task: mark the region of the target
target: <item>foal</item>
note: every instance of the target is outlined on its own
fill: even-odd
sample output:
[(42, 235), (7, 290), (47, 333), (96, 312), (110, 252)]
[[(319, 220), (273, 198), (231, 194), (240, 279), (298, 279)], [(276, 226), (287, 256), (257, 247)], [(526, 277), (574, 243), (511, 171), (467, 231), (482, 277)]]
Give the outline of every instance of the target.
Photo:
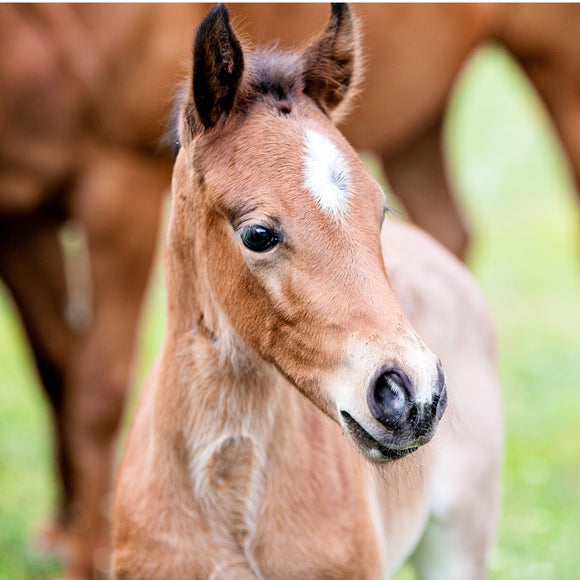
[[(299, 55), (243, 50), (223, 5), (210, 10), (195, 39), (192, 82), (182, 109), (179, 131), (181, 146), (174, 169), (172, 207), (166, 249), (168, 327), (163, 349), (145, 387), (120, 472), (114, 507), (114, 575), (116, 579), (253, 578), (284, 579), (380, 579), (396, 570), (411, 555), (423, 578), (483, 579), (495, 521), (501, 446), (501, 421), (489, 317), (481, 296), (464, 268), (431, 240), (408, 225), (388, 222), (380, 231), (386, 204), (383, 192), (333, 124), (356, 91), (360, 68), (356, 25), (347, 5), (333, 5), (330, 21), (321, 35)], [(449, 395), (440, 361), (417, 334), (406, 315), (445, 363)], [(447, 404), (449, 408), (433, 442), (433, 436)]]

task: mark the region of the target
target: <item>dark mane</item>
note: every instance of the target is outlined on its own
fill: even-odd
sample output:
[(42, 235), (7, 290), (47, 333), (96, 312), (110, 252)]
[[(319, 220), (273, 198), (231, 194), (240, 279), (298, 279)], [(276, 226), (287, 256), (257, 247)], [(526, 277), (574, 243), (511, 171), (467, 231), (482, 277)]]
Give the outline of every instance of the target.
[(277, 102), (290, 104), (294, 97), (303, 91), (302, 66), (299, 53), (292, 53), (273, 48), (258, 48), (249, 55), (247, 82), (251, 91), (256, 96), (268, 96)]
[[(246, 58), (244, 80), (236, 104), (237, 112), (242, 112), (257, 101), (263, 98), (268, 98), (281, 114), (289, 114), (292, 109), (294, 98), (304, 91), (304, 84), (301, 73), (303, 68), (300, 59), (300, 53), (280, 50), (275, 46), (262, 46), (246, 52)], [(163, 150), (172, 152), (173, 156), (177, 156), (181, 145), (179, 137), (180, 114), (184, 107), (190, 99), (189, 86), (184, 84), (177, 89), (174, 98), (174, 102), (165, 133), (161, 143)]]
[[(318, 38), (304, 49), (289, 52), (280, 50), (275, 47), (254, 49), (243, 46), (231, 26), (227, 7), (220, 5), (214, 7), (200, 26), (194, 42), (192, 83), (182, 111), (188, 132), (192, 137), (211, 130), (232, 115), (243, 120), (253, 103), (260, 101), (272, 107), (281, 115), (291, 114), (296, 98), (309, 98), (331, 120), (336, 123), (343, 117), (359, 88), (362, 76), (361, 71), (357, 22), (346, 4), (333, 4), (328, 26)], [(171, 142), (178, 143), (174, 137)]]

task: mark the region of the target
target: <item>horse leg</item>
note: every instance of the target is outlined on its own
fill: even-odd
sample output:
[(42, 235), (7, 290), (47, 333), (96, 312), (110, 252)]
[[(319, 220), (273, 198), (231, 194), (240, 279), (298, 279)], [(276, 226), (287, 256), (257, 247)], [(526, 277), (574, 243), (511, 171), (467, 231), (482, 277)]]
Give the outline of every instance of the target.
[[(577, 22), (579, 10), (577, 4), (523, 4), (505, 5), (505, 19), (502, 24), (500, 40), (520, 64), (543, 102), (552, 121), (569, 162), (575, 188), (580, 202), (580, 95), (577, 90), (580, 85), (580, 74), (576, 65), (580, 57), (580, 49), (577, 39)], [(542, 32), (541, 36), (537, 34), (539, 28)]]
[(442, 148), (441, 129), (441, 120), (409, 144), (393, 154), (383, 154), (381, 158), (389, 181), (395, 194), (400, 198), (406, 209), (411, 220), (436, 238), (461, 259), (465, 259), (469, 243), (469, 233), (462, 213), (449, 189)]
[(74, 346), (70, 382), (65, 403), (67, 436), (73, 459), (75, 499), (74, 528), (74, 550), (67, 579), (93, 579), (92, 568), (106, 569), (109, 540), (109, 505), (114, 455), (114, 444), (120, 423), (130, 378), (139, 316), (156, 246), (164, 191), (169, 183), (169, 171), (163, 163), (117, 151), (109, 153), (100, 151), (91, 155), (91, 165), (79, 181), (74, 197), (73, 213), (80, 221), (86, 233), (92, 283), (92, 310), (90, 327)]
[(436, 437), (431, 443), (436, 449), (437, 457), (431, 480), (430, 518), (422, 538), (412, 557), (412, 561), (422, 580), (485, 580), (497, 525), (501, 493), (499, 481), (502, 463), (504, 440), (501, 422), (501, 398), (495, 361), (490, 355), (493, 350), (493, 336), (490, 329), (481, 324), (478, 329), (478, 345), (474, 351), (469, 345), (459, 346), (460, 351), (441, 353), (450, 382), (449, 405), (447, 416), (442, 420)]
[(68, 356), (73, 336), (65, 316), (65, 309), (67, 302), (67, 289), (63, 257), (58, 237), (60, 221), (48, 216), (39, 215), (31, 217), (4, 220), (0, 225), (0, 275), (11, 293), (20, 315), (51, 410), (53, 422), (59, 484), (59, 506), (56, 520), (45, 532), (42, 541), (43, 549), (56, 550), (68, 521), (72, 497), (70, 460), (65, 442), (63, 416), (63, 398)]
[[(489, 482), (489, 474), (493, 473), (499, 480), (498, 465), (484, 462), (482, 466), (478, 465), (476, 457), (463, 462), (472, 468), (469, 472), (459, 463), (465, 459), (463, 448), (459, 450), (460, 461), (455, 461), (453, 457), (448, 457), (441, 462), (440, 470), (445, 472), (444, 481), (448, 496), (439, 505), (435, 505), (426, 529), (411, 559), (413, 565), (417, 571), (420, 580), (484, 580), (488, 577), (487, 573), (490, 553), (493, 546), (499, 501), (499, 489), (497, 485)], [(460, 476), (463, 480), (455, 480), (456, 476)], [(458, 451), (451, 446), (450, 451)], [(468, 481), (473, 487), (468, 488)], [(441, 498), (436, 497), (434, 502)]]
[(476, 448), (459, 441), (458, 433), (446, 433), (443, 437), (447, 439), (443, 444), (435, 478), (435, 492), (432, 496), (432, 513), (422, 538), (413, 555), (411, 560), (421, 580), (486, 580), (490, 553), (493, 546), (500, 498), (499, 481), (500, 464), (497, 458), (501, 456), (498, 448), (501, 444), (496, 436), (490, 435), (490, 442), (482, 441)]

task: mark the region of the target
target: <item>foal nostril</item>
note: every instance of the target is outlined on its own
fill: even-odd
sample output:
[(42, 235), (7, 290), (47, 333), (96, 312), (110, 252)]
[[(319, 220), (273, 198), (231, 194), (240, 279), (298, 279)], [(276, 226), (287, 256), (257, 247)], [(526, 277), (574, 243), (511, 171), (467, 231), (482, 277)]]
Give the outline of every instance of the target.
[(437, 377), (435, 389), (435, 395), (440, 397), (444, 394), (446, 384), (445, 373), (442, 367), (441, 361), (437, 358)]
[(438, 375), (431, 407), (433, 417), (440, 419), (446, 409), (447, 403), (447, 395), (445, 374), (440, 361), (438, 361), (437, 366)]
[(371, 384), (367, 393), (367, 402), (372, 415), (379, 421), (389, 428), (394, 430), (405, 419), (409, 408), (409, 380), (404, 374), (397, 370), (390, 370), (381, 373)]

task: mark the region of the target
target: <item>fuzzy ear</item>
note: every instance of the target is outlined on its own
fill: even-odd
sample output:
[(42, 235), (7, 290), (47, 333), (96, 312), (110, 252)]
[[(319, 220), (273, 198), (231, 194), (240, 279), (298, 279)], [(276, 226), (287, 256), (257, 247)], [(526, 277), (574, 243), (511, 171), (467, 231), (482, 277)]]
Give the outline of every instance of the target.
[(244, 68), (244, 59), (241, 45), (230, 24), (229, 13), (225, 5), (221, 4), (212, 8), (200, 25), (195, 40), (193, 54), (193, 83), (192, 90), (196, 115), (206, 129), (213, 127), (223, 115), (227, 115), (232, 109)]
[(362, 77), (362, 63), (359, 57), (360, 45), (356, 21), (348, 5), (343, 3), (333, 3), (330, 19), (325, 30), (303, 53), (304, 79), (305, 93), (315, 100), (319, 105), (333, 120), (337, 120), (347, 101), (346, 97), (355, 93)]

